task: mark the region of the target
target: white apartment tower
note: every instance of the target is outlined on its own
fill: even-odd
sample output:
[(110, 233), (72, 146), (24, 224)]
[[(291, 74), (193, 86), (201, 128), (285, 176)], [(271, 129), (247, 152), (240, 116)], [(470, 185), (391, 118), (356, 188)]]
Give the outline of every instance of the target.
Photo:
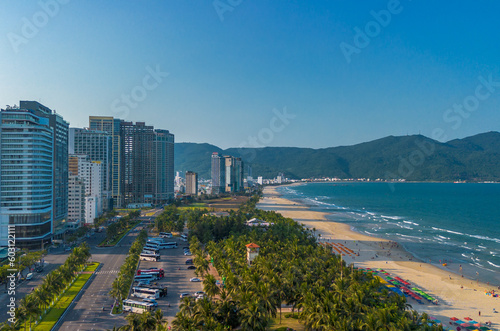
[[(100, 216), (103, 211), (103, 206), (102, 204), (103, 200), (102, 163), (99, 161), (91, 161), (89, 155), (74, 154), (69, 157), (69, 170), (72, 175), (78, 177), (84, 185), (85, 199), (84, 209), (82, 212), (84, 216), (81, 220), (84, 220), (86, 224), (93, 224), (95, 218)], [(76, 188), (69, 188), (72, 189), (76, 192)]]

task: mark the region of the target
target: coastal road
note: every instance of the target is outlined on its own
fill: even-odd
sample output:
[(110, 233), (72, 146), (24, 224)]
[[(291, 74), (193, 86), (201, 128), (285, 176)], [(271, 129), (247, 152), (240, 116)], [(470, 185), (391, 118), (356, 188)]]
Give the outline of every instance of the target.
[(93, 261), (101, 262), (102, 266), (89, 286), (84, 290), (74, 306), (65, 316), (62, 322), (56, 330), (111, 330), (115, 325), (118, 326), (125, 324), (123, 316), (111, 316), (110, 313), (113, 300), (109, 295), (112, 284), (118, 273), (125, 259), (131, 244), (136, 238), (138, 231), (141, 227), (140, 225), (135, 230), (130, 232), (116, 247), (102, 248), (92, 246), (91, 252)]
[[(33, 272), (33, 278), (30, 280), (25, 280), (16, 285), (15, 293), (16, 291), (16, 303), (19, 304), (19, 301), (26, 296), (26, 294), (30, 293), (32, 288), (36, 287), (42, 283), (44, 277), (49, 273), (64, 263), (68, 256), (70, 252), (65, 252), (62, 247), (57, 249), (52, 250), (51, 253), (44, 257), (45, 264), (44, 267), (44, 271), (40, 273)], [(7, 292), (7, 291), (2, 283), (0, 298), (0, 307), (6, 307), (10, 299), (10, 297)], [(0, 314), (0, 322), (5, 322), (11, 316), (9, 316), (1, 310), (3, 314)], [(28, 272), (25, 270), (22, 274), (26, 276)]]

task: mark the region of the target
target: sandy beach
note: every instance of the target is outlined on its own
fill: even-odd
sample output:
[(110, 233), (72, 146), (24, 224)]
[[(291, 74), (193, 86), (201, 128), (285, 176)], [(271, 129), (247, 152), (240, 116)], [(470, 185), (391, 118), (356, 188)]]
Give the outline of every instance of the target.
[(281, 198), (275, 187), (264, 187), (264, 195), (257, 207), (264, 210), (274, 210), (303, 224), (314, 231), (320, 241), (346, 247), (356, 254), (344, 254), (343, 258), (349, 264), (353, 263), (355, 267), (364, 268), (383, 269), (393, 277), (399, 277), (411, 283), (412, 287), (416, 286), (438, 300), (438, 304), (426, 303), (420, 304), (409, 297), (408, 301), (414, 309), (420, 312), (425, 312), (441, 321), (448, 328), (455, 330), (457, 327), (449, 324), (451, 317), (456, 317), (463, 321), (466, 316), (482, 324), (488, 322), (492, 323), (491, 329), (495, 330), (500, 328), (500, 313), (494, 313), (493, 309), (500, 311), (500, 297), (493, 297), (485, 293), (493, 290), (500, 292), (499, 288), (463, 277), (458, 272), (458, 266), (452, 265), (440, 268), (417, 259), (395, 242), (358, 233), (352, 230), (349, 225), (334, 222), (327, 219), (325, 213), (310, 210), (305, 206), (293, 201)]

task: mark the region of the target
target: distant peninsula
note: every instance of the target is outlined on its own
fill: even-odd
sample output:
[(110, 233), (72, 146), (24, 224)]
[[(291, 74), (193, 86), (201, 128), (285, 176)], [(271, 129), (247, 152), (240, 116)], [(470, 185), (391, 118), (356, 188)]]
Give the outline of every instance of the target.
[(486, 181), (500, 181), (500, 132), (488, 132), (461, 139), (457, 139), (446, 142), (440, 142), (421, 135), (391, 136), (356, 145), (325, 148), (321, 149), (286, 147), (244, 148), (231, 148), (223, 150), (216, 146), (205, 143), (175, 143), (175, 170), (183, 172), (188, 170), (198, 172), (201, 178), (210, 179), (211, 153), (216, 152), (241, 157), (245, 163), (245, 177), (250, 166), (254, 177), (274, 178), (280, 173), (291, 179), (318, 178), (322, 177), (379, 179), (386, 180), (400, 179), (410, 181), (469, 181), (473, 182)]

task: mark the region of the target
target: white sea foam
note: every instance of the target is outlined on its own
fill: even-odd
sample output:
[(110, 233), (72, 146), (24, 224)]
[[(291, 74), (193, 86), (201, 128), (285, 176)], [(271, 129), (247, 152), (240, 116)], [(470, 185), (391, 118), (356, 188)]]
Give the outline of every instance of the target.
[(395, 220), (402, 220), (403, 218), (404, 217), (396, 216), (391, 216), (381, 215), (381, 217)]
[(487, 261), (487, 263), (497, 268), (500, 268), (500, 265), (497, 265), (489, 261)]

